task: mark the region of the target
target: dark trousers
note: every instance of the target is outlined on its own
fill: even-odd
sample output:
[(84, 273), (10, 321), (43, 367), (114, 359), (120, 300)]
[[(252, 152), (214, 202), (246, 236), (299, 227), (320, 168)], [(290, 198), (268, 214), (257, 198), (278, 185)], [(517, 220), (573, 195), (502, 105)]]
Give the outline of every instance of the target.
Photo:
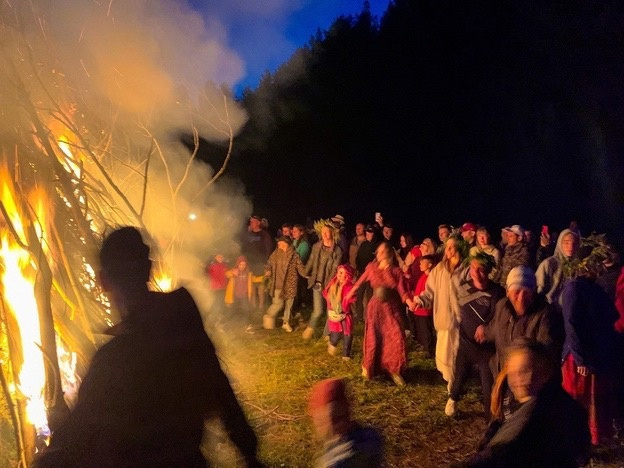
[(356, 293), (356, 301), (354, 307), (354, 322), (365, 322), (365, 313), (368, 302), (372, 296), (372, 288), (370, 287), (370, 283), (367, 282), (359, 288)]
[(489, 345), (480, 345), (464, 337), (460, 334), (459, 346), (455, 362), (454, 379), (450, 392), (450, 397), (457, 402), (461, 396), (463, 388), (470, 375), (473, 366), (477, 366), (482, 386), (484, 410), (487, 419), (490, 419), (491, 390), (494, 382), (494, 378), (489, 366), (490, 359), (496, 351)]
[(344, 341), (343, 344), (343, 356), (350, 357), (353, 338), (353, 335), (344, 335), (343, 332), (329, 332), (330, 342), (331, 346), (337, 346), (337, 345), (342, 337)]
[(422, 345), (430, 357), (435, 356), (435, 334), (433, 324), (433, 316), (419, 316), (412, 314), (410, 314), (413, 321), (414, 331), (414, 336), (418, 342)]

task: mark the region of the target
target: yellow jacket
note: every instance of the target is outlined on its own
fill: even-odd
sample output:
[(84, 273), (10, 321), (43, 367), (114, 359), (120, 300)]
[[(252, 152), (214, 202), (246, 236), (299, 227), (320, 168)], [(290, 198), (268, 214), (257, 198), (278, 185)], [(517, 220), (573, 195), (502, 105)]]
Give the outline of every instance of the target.
[[(228, 278), (228, 282), (225, 291), (225, 303), (229, 305), (234, 304), (234, 288), (236, 275), (234, 275), (234, 268), (226, 272), (226, 277)], [(264, 276), (256, 276), (251, 273), (252, 272), (248, 270), (243, 274), (247, 276), (247, 285), (248, 299), (251, 300), (252, 290), (252, 283), (262, 283), (264, 279)]]

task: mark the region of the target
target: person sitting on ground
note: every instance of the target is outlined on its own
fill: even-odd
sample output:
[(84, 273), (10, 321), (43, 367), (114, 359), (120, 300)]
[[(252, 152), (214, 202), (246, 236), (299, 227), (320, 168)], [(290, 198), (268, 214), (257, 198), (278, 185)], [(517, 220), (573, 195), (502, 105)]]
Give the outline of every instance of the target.
[(586, 465), (589, 457), (589, 432), (587, 428), (587, 412), (567, 394), (553, 377), (554, 371), (550, 351), (537, 341), (520, 339), (507, 349), (505, 369), (498, 378), (492, 397), (492, 411), (495, 416), (479, 446), (477, 453), (464, 462), (455, 466), (472, 467), (573, 467)]
[(291, 311), (297, 292), (297, 288), (298, 274), (305, 278), (305, 268), (299, 256), (291, 245), (292, 241), (290, 237), (282, 236), (278, 240), (276, 249), (271, 254), (267, 262), (265, 275), (269, 278), (268, 291), (272, 299), (272, 303), (267, 309), (263, 318), (263, 327), (266, 329), (274, 329), (276, 316), (283, 308), (284, 310), (282, 329), (289, 333), (293, 331), (290, 322)]
[(97, 466), (134, 467), (171, 466), (206, 467), (201, 448), (205, 419), (217, 416), (249, 466), (259, 466), (256, 456), (257, 439), (236, 399), (229, 382), (221, 367), (214, 348), (203, 327), (201, 316), (193, 299), (185, 288), (181, 288), (169, 293), (154, 292), (147, 289), (152, 267), (148, 248), (137, 228), (125, 227), (112, 232), (104, 241), (100, 253), (99, 281), (122, 318), (121, 324), (115, 327), (116, 335), (96, 353), (80, 388), (76, 405), (66, 421), (53, 433), (50, 444), (35, 464), (40, 468)]
[(379, 467), (383, 465), (383, 441), (378, 431), (372, 428), (362, 426), (351, 418), (351, 406), (346, 393), (345, 382), (341, 379), (327, 379), (316, 384), (311, 391), (308, 410), (317, 436), (323, 444), (320, 455), (316, 461), (316, 466), (324, 468)]
[(328, 353), (332, 355), (336, 355), (338, 342), (343, 338), (343, 360), (350, 360), (351, 353), (353, 324), (352, 307), (356, 297), (351, 297), (347, 299), (348, 294), (353, 287), (354, 275), (354, 271), (349, 264), (344, 264), (338, 267), (336, 276), (332, 278), (324, 290), (323, 295), (327, 301), (328, 319), (328, 329), (330, 334), (330, 338), (328, 346)]

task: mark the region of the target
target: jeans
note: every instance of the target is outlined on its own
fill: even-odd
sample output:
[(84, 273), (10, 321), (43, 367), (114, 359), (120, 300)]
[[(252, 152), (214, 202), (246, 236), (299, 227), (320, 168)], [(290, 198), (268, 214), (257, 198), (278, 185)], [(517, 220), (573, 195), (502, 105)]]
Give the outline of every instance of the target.
[(319, 283), (315, 283), (312, 289), (313, 309), (308, 326), (312, 328), (315, 328), (318, 322), (318, 321), (325, 311), (326, 305), (325, 300), (322, 294), (322, 285)]
[(344, 335), (343, 332), (329, 332), (330, 340), (330, 344), (335, 347), (339, 344), (340, 338), (343, 338), (343, 357), (350, 357), (353, 338), (353, 335)]
[(289, 323), (291, 314), (292, 307), (294, 302), (294, 298), (289, 298), (285, 299), (281, 298), (281, 289), (276, 289), (272, 298), (272, 303), (266, 311), (266, 315), (268, 315), (274, 318), (284, 307), (283, 323)]

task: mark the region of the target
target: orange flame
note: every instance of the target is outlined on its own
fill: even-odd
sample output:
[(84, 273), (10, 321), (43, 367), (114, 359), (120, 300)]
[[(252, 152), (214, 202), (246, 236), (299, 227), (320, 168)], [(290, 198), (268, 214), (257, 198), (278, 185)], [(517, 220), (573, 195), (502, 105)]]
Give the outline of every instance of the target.
[[(26, 401), (26, 414), (28, 419), (35, 427), (39, 434), (48, 434), (46, 406), (44, 397), (45, 379), (44, 359), (40, 349), (41, 340), (38, 308), (35, 296), (35, 286), (36, 268), (29, 252), (19, 245), (26, 245), (26, 231), (18, 206), (8, 184), (9, 179), (6, 171), (2, 171), (0, 178), (4, 181), (1, 196), (1, 200), (9, 217), (8, 221), (13, 227), (18, 240), (9, 235), (8, 229), (3, 229), (0, 233), (0, 255), (3, 267), (1, 277), (3, 288), (3, 297), (18, 323), (23, 355), (23, 362), (18, 374), (17, 388)], [(41, 199), (43, 193), (35, 193), (30, 198), (36, 202), (30, 204), (37, 212), (34, 217), (39, 221), (34, 224), (35, 231), (44, 245), (43, 236), (44, 203)]]

